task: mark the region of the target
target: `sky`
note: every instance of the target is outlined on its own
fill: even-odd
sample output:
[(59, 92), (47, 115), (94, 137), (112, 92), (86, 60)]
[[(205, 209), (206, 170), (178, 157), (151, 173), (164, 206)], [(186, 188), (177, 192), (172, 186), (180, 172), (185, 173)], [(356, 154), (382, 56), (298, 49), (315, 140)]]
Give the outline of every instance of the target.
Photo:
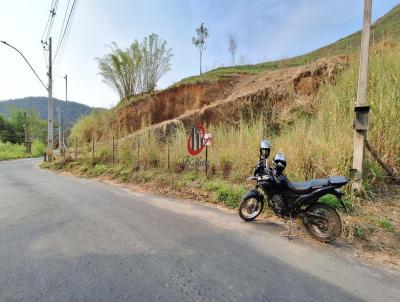
[[(185, 77), (199, 74), (199, 55), (191, 40), (197, 27), (203, 22), (209, 29), (210, 35), (206, 42), (203, 69), (207, 70), (221, 66), (230, 65), (231, 59), (228, 49), (228, 35), (233, 34), (237, 41), (237, 60), (248, 64), (290, 57), (308, 52), (337, 40), (360, 29), (362, 25), (364, 0), (339, 0), (331, 1), (309, 0), (169, 0), (79, 0), (64, 53), (60, 61), (56, 60), (53, 79), (54, 97), (65, 100), (65, 88), (64, 75), (68, 73), (68, 99), (96, 107), (112, 107), (118, 103), (118, 95), (102, 82), (95, 57), (101, 57), (109, 52), (107, 45), (114, 41), (121, 47), (127, 47), (136, 39), (140, 40), (152, 33), (158, 34), (162, 39), (166, 40), (174, 55), (171, 62), (172, 68), (159, 82), (158, 89), (167, 87)], [(4, 40), (17, 48), (24, 54), (47, 85), (47, 66), (40, 41), (48, 18), (51, 0), (0, 0), (0, 40)], [(30, 96), (45, 96), (47, 92), (17, 52), (0, 43), (0, 100), (4, 100)], [(68, 0), (60, 0), (51, 34), (55, 46), (59, 38), (61, 27)], [(374, 0), (373, 4), (372, 19), (376, 20), (400, 2), (399, 0)]]

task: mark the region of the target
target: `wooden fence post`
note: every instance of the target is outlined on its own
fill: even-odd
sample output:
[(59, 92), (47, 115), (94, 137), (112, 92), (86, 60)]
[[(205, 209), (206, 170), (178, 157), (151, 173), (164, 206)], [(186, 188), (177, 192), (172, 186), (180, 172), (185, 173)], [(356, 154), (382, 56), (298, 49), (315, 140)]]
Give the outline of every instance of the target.
[(77, 142), (77, 136), (75, 139), (75, 161), (77, 161), (78, 157)]
[(115, 163), (115, 139), (113, 135), (112, 140), (112, 164), (114, 167)]
[(137, 170), (139, 170), (140, 166), (139, 158), (140, 156), (140, 141), (138, 142), (137, 151)]
[(92, 143), (92, 166), (94, 166), (94, 160), (95, 146), (95, 141), (93, 136)]
[(170, 145), (168, 140), (167, 145), (167, 168), (169, 171), (170, 167)]
[(206, 144), (205, 157), (205, 174), (207, 178), (208, 172), (208, 147)]

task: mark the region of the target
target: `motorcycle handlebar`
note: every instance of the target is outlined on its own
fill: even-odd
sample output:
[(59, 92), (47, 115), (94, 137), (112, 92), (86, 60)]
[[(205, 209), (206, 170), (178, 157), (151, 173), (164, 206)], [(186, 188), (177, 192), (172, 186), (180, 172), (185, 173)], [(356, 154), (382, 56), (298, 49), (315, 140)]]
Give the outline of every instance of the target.
[(266, 180), (270, 178), (270, 176), (266, 175), (262, 175), (264, 176), (250, 176), (246, 179), (249, 180), (258, 180), (256, 181)]

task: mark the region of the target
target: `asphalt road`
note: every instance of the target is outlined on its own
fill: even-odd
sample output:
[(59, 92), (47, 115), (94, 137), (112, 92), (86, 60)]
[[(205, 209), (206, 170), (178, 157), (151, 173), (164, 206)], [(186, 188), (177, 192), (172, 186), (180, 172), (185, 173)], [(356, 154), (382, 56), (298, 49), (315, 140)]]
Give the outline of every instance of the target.
[(400, 301), (400, 277), (363, 264), (346, 254), (331, 247), (324, 247), (309, 240), (299, 239), (290, 241), (278, 235), (277, 226), (271, 223), (244, 223), (236, 214), (215, 208), (138, 192), (94, 181), (56, 174), (36, 167), (40, 160), (24, 160), (0, 162), (0, 301), (362, 301)]

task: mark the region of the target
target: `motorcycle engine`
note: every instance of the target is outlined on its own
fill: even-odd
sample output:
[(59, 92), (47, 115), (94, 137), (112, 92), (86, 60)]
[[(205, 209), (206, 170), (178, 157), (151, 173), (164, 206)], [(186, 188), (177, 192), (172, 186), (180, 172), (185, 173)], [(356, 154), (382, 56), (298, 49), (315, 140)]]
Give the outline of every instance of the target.
[(272, 202), (276, 210), (280, 213), (283, 211), (284, 207), (284, 200), (282, 195), (280, 194), (275, 194), (271, 196)]

